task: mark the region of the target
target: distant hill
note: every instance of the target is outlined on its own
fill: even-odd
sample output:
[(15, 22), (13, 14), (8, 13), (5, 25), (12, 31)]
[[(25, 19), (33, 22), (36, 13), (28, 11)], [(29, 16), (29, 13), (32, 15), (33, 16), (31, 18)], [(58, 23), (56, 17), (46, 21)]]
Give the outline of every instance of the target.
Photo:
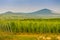
[(7, 13), (14, 13), (10, 11), (6, 11), (8, 12), (4, 12)]
[(43, 10), (39, 10), (35, 12), (32, 13), (39, 14), (52, 14), (52, 11), (48, 9), (41, 9)]
[(3, 19), (1, 18), (6, 19), (19, 19), (20, 17), (20, 19), (33, 18), (60, 18), (60, 14), (54, 13), (53, 14), (52, 10), (48, 9), (41, 9), (43, 10), (39, 10), (31, 13), (16, 13), (9, 11), (2, 14), (0, 14), (0, 19)]

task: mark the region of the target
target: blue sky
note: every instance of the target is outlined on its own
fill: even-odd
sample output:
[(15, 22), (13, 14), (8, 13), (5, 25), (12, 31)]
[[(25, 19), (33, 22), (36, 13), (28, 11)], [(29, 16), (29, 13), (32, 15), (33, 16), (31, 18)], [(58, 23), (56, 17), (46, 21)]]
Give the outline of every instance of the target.
[(0, 0), (0, 12), (10, 11), (17, 12), (30, 12), (43, 9), (46, 8), (53, 10), (57, 12), (60, 12), (60, 0)]

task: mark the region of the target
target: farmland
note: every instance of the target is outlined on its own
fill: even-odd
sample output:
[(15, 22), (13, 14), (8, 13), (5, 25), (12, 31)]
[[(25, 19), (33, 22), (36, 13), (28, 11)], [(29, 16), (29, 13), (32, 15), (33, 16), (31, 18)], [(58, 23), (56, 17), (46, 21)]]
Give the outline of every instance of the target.
[(10, 19), (8, 20), (0, 20), (0, 31), (7, 32), (11, 32), (15, 34), (16, 33), (39, 33), (37, 34), (42, 33), (60, 33), (60, 19), (21, 19), (23, 20), (15, 19)]
[[(37, 40), (37, 37), (39, 37), (41, 33), (43, 37), (43, 35), (49, 34), (52, 35), (53, 34), (53, 36), (50, 36), (53, 37), (53, 38), (56, 37), (56, 36), (59, 36), (60, 35), (60, 18), (51, 18), (51, 19), (0, 19), (0, 37), (2, 40), (5, 40), (1, 38), (6, 38), (7, 35), (9, 38), (12, 38), (10, 37), (12, 35), (12, 37), (15, 37), (11, 39), (11, 40), (13, 39), (15, 40), (14, 38), (16, 37), (17, 39), (16, 40), (20, 40), (19, 38), (22, 38), (21, 40), (29, 40), (30, 39), (30, 40)], [(24, 36), (23, 37), (18, 35), (26, 35), (26, 34), (28, 35), (27, 37), (24, 37)], [(32, 35), (33, 37), (28, 37), (29, 35)], [(33, 35), (36, 34), (36, 36)], [(23, 38), (26, 38), (26, 39), (23, 39)], [(55, 37), (54, 35), (56, 35)], [(56, 40), (58, 40), (56, 39)], [(10, 36), (9, 35), (10, 35)], [(49, 36), (49, 35), (48, 36)], [(46, 36), (45, 36), (46, 37)], [(28, 37), (28, 38), (27, 37)], [(7, 39), (6, 39), (7, 40)], [(43, 39), (42, 39), (43, 40)]]

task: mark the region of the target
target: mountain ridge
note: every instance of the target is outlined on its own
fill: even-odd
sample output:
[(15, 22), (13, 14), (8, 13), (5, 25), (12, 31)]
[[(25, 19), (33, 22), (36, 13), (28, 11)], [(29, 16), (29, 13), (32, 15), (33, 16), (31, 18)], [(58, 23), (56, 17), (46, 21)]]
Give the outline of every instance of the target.
[[(52, 10), (46, 8), (44, 9), (38, 10), (33, 12), (29, 12), (31, 13), (34, 14), (32, 13), (37, 14), (52, 14), (53, 13)], [(16, 14), (21, 13), (25, 13), (23, 12), (16, 12), (9, 11), (5, 12), (6, 13), (18, 13)], [(3, 14), (4, 14), (4, 13), (3, 13)]]
[(22, 19), (27, 18), (40, 18), (44, 17), (48, 18), (49, 16), (49, 18), (56, 17), (60, 17), (60, 14), (56, 14), (51, 11), (53, 10), (47, 9), (41, 9), (43, 10), (39, 10), (31, 13), (23, 13), (19, 12), (21, 13), (16, 13), (9, 11), (2, 14), (0, 14), (0, 17), (9, 19), (10, 18), (19, 18), (17, 19), (22, 18), (24, 18)]
[(39, 10), (32, 13), (44, 14), (51, 14), (52, 12), (52, 10), (48, 9), (41, 9), (43, 10)]

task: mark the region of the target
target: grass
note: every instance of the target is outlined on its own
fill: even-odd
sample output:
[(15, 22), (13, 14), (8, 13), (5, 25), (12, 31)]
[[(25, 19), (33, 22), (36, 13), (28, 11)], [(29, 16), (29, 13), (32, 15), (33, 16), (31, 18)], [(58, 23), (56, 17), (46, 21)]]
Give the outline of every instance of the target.
[(31, 34), (29, 35), (27, 34), (23, 35), (0, 35), (0, 40), (60, 40), (60, 33), (59, 35), (55, 34), (33, 34), (35, 35)]
[[(48, 39), (53, 40), (60, 40), (60, 18), (54, 18), (56, 19), (52, 18), (54, 19), (0, 19), (0, 40), (50, 40)], [(27, 33), (27, 37), (26, 35)], [(23, 35), (22, 36), (22, 34), (23, 34)], [(31, 34), (32, 34), (32, 35), (31, 36)], [(36, 34), (38, 35), (35, 35)], [(40, 34), (41, 34), (41, 35), (40, 36)]]
[(36, 34), (43, 33), (60, 33), (60, 20), (59, 22), (60, 19), (21, 19), (23, 20), (19, 19), (8, 19), (10, 20), (6, 19), (8, 20), (4, 19), (6, 20), (0, 20), (0, 31), (6, 32), (10, 32), (15, 34), (18, 33), (38, 33)]
[(8, 35), (4, 36), (0, 36), (0, 40), (37, 40), (36, 37), (33, 37), (25, 36), (13, 35)]

